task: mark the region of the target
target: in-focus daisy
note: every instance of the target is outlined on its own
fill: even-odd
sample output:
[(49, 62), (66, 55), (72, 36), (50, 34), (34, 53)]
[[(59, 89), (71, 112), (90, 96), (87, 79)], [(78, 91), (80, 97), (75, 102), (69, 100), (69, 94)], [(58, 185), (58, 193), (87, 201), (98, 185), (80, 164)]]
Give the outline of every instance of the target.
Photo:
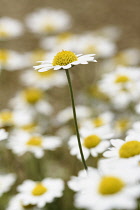
[(3, 40), (16, 37), (22, 34), (23, 32), (23, 27), (21, 23), (17, 20), (12, 18), (7, 17), (4, 17), (0, 18), (0, 40)]
[(41, 9), (34, 12), (28, 15), (26, 19), (26, 23), (30, 30), (35, 33), (44, 34), (52, 34), (59, 33), (68, 29), (71, 25), (71, 18), (67, 12), (63, 10), (56, 10), (49, 8), (45, 9)]
[(140, 137), (139, 133), (133, 133), (133, 135), (128, 135), (125, 140), (126, 141), (119, 139), (114, 139), (110, 140), (112, 147), (107, 151), (103, 153), (104, 157), (115, 158), (135, 159), (137, 163), (139, 160), (140, 162)]
[(25, 85), (32, 86), (45, 90), (49, 89), (55, 86), (60, 87), (64, 86), (66, 83), (67, 82), (64, 74), (62, 73), (64, 72), (57, 72), (52, 70), (44, 72), (40, 72), (31, 70), (27, 70), (29, 71), (23, 72), (23, 74), (21, 76), (22, 83)]
[[(106, 171), (102, 170), (100, 174), (100, 170), (89, 168), (88, 173), (85, 177), (81, 171), (78, 177), (72, 177), (72, 178), (68, 184), (71, 189), (77, 192), (75, 196), (75, 206), (78, 208), (84, 208), (90, 210), (101, 210), (122, 209), (135, 209), (137, 205), (137, 201), (135, 200), (139, 197), (140, 191), (140, 186), (135, 180), (131, 178), (130, 181), (127, 177), (127, 175), (125, 172), (125, 167), (122, 168), (122, 164), (121, 167), (117, 168), (113, 171), (111, 168)], [(132, 175), (131, 177), (133, 177), (133, 173), (132, 169), (136, 169), (134, 167), (132, 167), (127, 168), (127, 172)], [(120, 171), (121, 168), (121, 173)]]
[(61, 139), (60, 141), (59, 137), (53, 136), (43, 136), (39, 134), (34, 133), (30, 133), (18, 130), (17, 131), (15, 130), (9, 139), (7, 146), (10, 149), (16, 154), (20, 156), (26, 153), (26, 152), (30, 152), (34, 154), (36, 158), (42, 158), (45, 150), (49, 150), (52, 151), (59, 147), (61, 143)]
[[(106, 127), (91, 129), (93, 130), (86, 129), (82, 129), (80, 130), (81, 138), (81, 143), (85, 159), (87, 159), (88, 158), (90, 154), (94, 157), (98, 156), (98, 154), (103, 152), (104, 151), (108, 148), (110, 144), (108, 140), (110, 138), (114, 135), (113, 134), (111, 130), (107, 125)], [(68, 145), (69, 143), (70, 151), (71, 155), (76, 155), (78, 159), (81, 159), (79, 150), (77, 141), (76, 140), (76, 136), (72, 136), (70, 139)]]
[(41, 61), (40, 60), (41, 64), (37, 66), (34, 66), (34, 69), (39, 71), (40, 72), (48, 71), (48, 70), (52, 69), (57, 70), (64, 69), (68, 69), (75, 65), (84, 64), (88, 64), (88, 62), (96, 62), (95, 58), (94, 60), (94, 55), (96, 54), (90, 54), (84, 55), (80, 54), (76, 55), (76, 54), (70, 51), (68, 51), (62, 50), (62, 51), (57, 53), (49, 62), (49, 60), (43, 61)]
[(140, 83), (139, 85), (140, 73), (139, 68), (135, 68), (121, 67), (122, 66), (118, 67), (112, 72), (108, 73), (104, 75), (102, 80), (99, 83), (99, 87), (103, 93), (104, 92), (109, 97), (115, 108), (120, 109), (118, 108), (123, 108), (127, 107), (130, 103), (131, 102), (135, 102), (139, 99), (140, 91)]
[(19, 53), (12, 50), (2, 49), (0, 49), (0, 70), (3, 69), (9, 71), (19, 70), (28, 66), (28, 63), (25, 55)]
[(0, 141), (7, 139), (8, 135), (8, 134), (4, 129), (0, 129)]
[(37, 182), (30, 180), (26, 180), (19, 186), (18, 187), (19, 195), (23, 204), (24, 205), (26, 206), (32, 204), (30, 205), (35, 205), (40, 208), (44, 207), (45, 205), (45, 204), (53, 202), (54, 199), (62, 196), (64, 188), (64, 184), (62, 180), (60, 179), (46, 178), (41, 181), (42, 182)]
[(4, 175), (0, 175), (0, 196), (4, 195), (2, 194), (9, 191), (11, 187), (14, 183), (16, 179), (16, 178), (15, 174), (2, 174)]
[(28, 87), (24, 89), (23, 90), (18, 92), (15, 97), (10, 100), (10, 104), (15, 110), (15, 108), (21, 110), (26, 110), (34, 115), (34, 114), (38, 113), (38, 112), (46, 115), (50, 115), (52, 113), (52, 109), (51, 105), (47, 102), (45, 93), (42, 89), (35, 87)]

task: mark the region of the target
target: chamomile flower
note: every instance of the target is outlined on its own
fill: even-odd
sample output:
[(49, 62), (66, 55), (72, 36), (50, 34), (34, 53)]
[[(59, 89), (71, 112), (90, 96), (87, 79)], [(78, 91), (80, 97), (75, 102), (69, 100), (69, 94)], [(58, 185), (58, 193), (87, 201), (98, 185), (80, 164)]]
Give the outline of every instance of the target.
[(136, 160), (136, 162), (140, 161), (140, 137), (139, 133), (133, 133), (133, 135), (128, 135), (125, 140), (125, 141), (121, 139), (114, 139), (110, 140), (112, 147), (107, 151), (103, 153), (104, 157), (113, 158), (119, 158), (132, 159)]
[[(108, 140), (110, 138), (114, 135), (113, 134), (110, 128), (106, 126), (107, 127), (98, 128), (90, 130), (88, 129), (82, 129), (80, 130), (81, 138), (81, 143), (85, 159), (87, 159), (88, 158), (90, 154), (94, 157), (97, 157), (99, 153), (101, 153), (106, 150), (109, 146), (110, 144)], [(72, 136), (69, 141), (70, 154), (72, 155), (76, 155), (78, 159), (82, 160), (81, 159), (80, 153), (79, 151), (78, 144), (76, 140), (76, 136)]]
[(121, 67), (116, 68), (116, 70), (112, 72), (108, 73), (104, 75), (102, 80), (99, 83), (99, 87), (101, 90), (103, 92), (109, 97), (111, 101), (115, 108), (120, 109), (118, 108), (123, 108), (127, 107), (130, 103), (131, 102), (135, 102), (138, 100), (140, 92), (140, 84), (139, 86), (140, 73), (139, 68), (133, 68), (123, 67), (119, 66)]
[(24, 85), (37, 87), (38, 88), (45, 90), (49, 89), (55, 86), (60, 87), (64, 86), (66, 83), (67, 82), (64, 74), (62, 73), (64, 72), (56, 72), (52, 70), (44, 72), (40, 72), (31, 70), (28, 70), (21, 75), (21, 79)]
[(0, 70), (4, 69), (5, 70), (10, 71), (19, 70), (23, 68), (27, 67), (28, 63), (26, 59), (25, 55), (23, 55), (19, 53), (12, 50), (2, 49), (0, 49)]
[(52, 151), (59, 147), (61, 143), (59, 137), (53, 136), (43, 136), (39, 134), (35, 133), (31, 133), (22, 131), (17, 131), (15, 130), (9, 139), (7, 146), (10, 149), (16, 154), (20, 156), (26, 153), (26, 152), (30, 152), (34, 154), (36, 158), (42, 158), (45, 150), (50, 150)]
[(50, 104), (45, 100), (46, 97), (44, 92), (40, 88), (32, 87), (28, 87), (23, 90), (18, 92), (15, 97), (10, 100), (10, 103), (11, 107), (15, 108), (19, 110), (26, 110), (34, 115), (35, 114), (38, 112), (42, 114), (49, 115), (52, 113), (52, 108)]
[(26, 180), (19, 186), (18, 187), (19, 195), (21, 198), (22, 203), (26, 206), (32, 204), (30, 205), (35, 205), (39, 208), (40, 208), (44, 207), (47, 203), (51, 203), (56, 198), (58, 198), (62, 196), (64, 188), (64, 184), (62, 180), (60, 179), (46, 178), (39, 182), (37, 182), (30, 180)]
[(14, 183), (16, 179), (16, 178), (15, 174), (2, 174), (4, 175), (0, 175), (0, 196), (1, 196), (6, 192), (8, 192), (11, 188), (11, 187)]
[[(136, 200), (139, 196), (140, 192), (140, 185), (135, 182), (134, 179), (132, 183), (127, 177), (127, 173), (126, 175), (125, 170), (123, 167), (120, 174), (120, 168), (115, 168), (115, 172), (112, 170), (108, 170), (104, 172), (104, 170), (101, 171), (96, 169), (92, 169), (90, 168), (86, 177), (84, 176), (82, 171), (77, 178), (73, 177), (69, 183), (69, 187), (73, 190), (77, 192), (75, 196), (75, 206), (78, 208), (84, 208), (90, 210), (110, 210), (115, 208), (116, 209), (135, 209), (137, 204)], [(133, 176), (132, 174), (134, 174), (131, 167), (129, 167), (127, 171)], [(77, 189), (75, 189), (77, 185), (76, 183), (78, 183), (78, 185)], [(75, 183), (75, 187), (73, 189), (73, 187)]]
[(49, 8), (45, 9), (40, 9), (28, 15), (26, 19), (26, 23), (30, 30), (35, 33), (44, 34), (52, 34), (59, 33), (68, 29), (71, 25), (71, 18), (67, 12), (63, 10), (56, 10)]
[(0, 18), (0, 40), (3, 40), (16, 37), (22, 34), (23, 32), (23, 27), (21, 23), (17, 20), (12, 18), (7, 17), (4, 17)]
[(51, 60), (41, 61), (40, 60), (41, 64), (37, 66), (34, 66), (34, 69), (39, 71), (40, 72), (48, 71), (48, 70), (52, 69), (57, 70), (64, 69), (68, 69), (75, 65), (84, 64), (88, 64), (88, 62), (96, 62), (95, 58), (94, 60), (94, 55), (96, 54), (90, 54), (84, 55), (80, 54), (76, 55), (76, 54), (70, 51), (68, 51), (62, 50), (62, 51), (57, 53)]
[(0, 141), (7, 139), (8, 135), (8, 134), (4, 129), (0, 129)]

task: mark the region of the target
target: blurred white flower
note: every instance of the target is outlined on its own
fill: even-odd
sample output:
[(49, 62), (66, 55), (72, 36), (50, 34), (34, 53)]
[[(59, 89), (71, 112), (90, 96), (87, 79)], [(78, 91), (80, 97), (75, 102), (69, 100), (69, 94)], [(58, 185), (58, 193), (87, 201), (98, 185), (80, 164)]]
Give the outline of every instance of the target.
[(16, 178), (15, 174), (2, 174), (4, 175), (0, 175), (0, 195), (1, 197), (4, 193), (9, 191), (11, 187), (14, 183), (16, 179)]
[(38, 88), (45, 90), (49, 89), (55, 86), (60, 87), (65, 85), (67, 81), (64, 73), (62, 72), (57, 72), (52, 70), (43, 72), (33, 71), (34, 70), (29, 70), (25, 72), (21, 75), (21, 79), (24, 85), (37, 87)]
[(19, 130), (15, 130), (11, 135), (9, 138), (7, 146), (10, 149), (16, 154), (20, 156), (26, 153), (27, 152), (32, 152), (35, 156), (37, 158), (42, 158), (45, 150), (50, 150), (52, 151), (59, 147), (61, 145), (61, 141), (59, 137), (53, 136), (43, 136), (37, 133), (34, 133), (30, 134), (30, 133)]
[(0, 129), (0, 141), (7, 139), (8, 135), (8, 134), (4, 129)]
[(19, 70), (28, 66), (28, 63), (25, 55), (19, 53), (12, 50), (2, 49), (0, 49), (0, 70), (4, 69), (5, 70), (10, 71)]
[[(101, 128), (90, 129), (92, 130), (86, 129), (81, 129), (80, 131), (82, 148), (85, 159), (87, 159), (88, 158), (90, 154), (94, 157), (97, 157), (99, 153), (101, 153), (106, 150), (109, 146), (110, 144), (108, 139), (112, 137), (113, 135), (112, 131), (109, 126), (105, 126)], [(81, 158), (76, 136), (72, 136), (69, 141), (68, 144), (69, 144), (70, 152), (71, 155), (76, 155), (78, 159), (82, 160), (81, 159)]]
[(117, 69), (112, 72), (103, 75), (103, 79), (98, 83), (99, 85), (100, 90), (107, 95), (110, 99), (112, 103), (116, 109), (122, 109), (127, 107), (130, 103), (131, 102), (135, 102), (139, 99), (140, 93), (140, 82), (139, 84), (140, 78), (140, 70), (139, 68), (123, 67), (119, 66)]
[[(85, 176), (83, 171), (80, 172), (78, 177), (72, 177), (72, 178), (68, 183), (69, 187), (73, 190), (77, 192), (75, 196), (75, 206), (78, 208), (84, 208), (90, 210), (97, 210), (95, 209), (101, 210), (122, 209), (135, 209), (137, 205), (137, 201), (135, 200), (139, 197), (140, 191), (140, 185), (135, 181), (132, 182), (132, 178), (129, 181), (128, 177), (126, 180), (127, 175), (125, 172), (125, 167), (126, 165), (124, 164), (122, 169), (122, 164), (120, 168), (117, 167), (113, 172), (112, 167), (106, 171), (102, 170), (101, 173), (96, 169), (89, 168), (87, 175)], [(138, 168), (135, 171), (135, 167), (130, 167), (126, 169), (132, 176), (133, 178), (134, 171), (137, 172)], [(134, 169), (134, 170), (133, 172), (132, 169)]]
[(24, 205), (26, 206), (32, 204), (30, 205), (35, 205), (40, 208), (44, 207), (46, 203), (51, 203), (56, 198), (58, 198), (62, 196), (64, 188), (64, 184), (62, 180), (60, 179), (46, 178), (41, 181), (42, 182), (37, 182), (30, 180), (26, 180), (19, 186), (18, 187), (19, 195), (23, 204)]
[(56, 10), (49, 8), (45, 9), (36, 10), (35, 12), (34, 12), (28, 15), (26, 19), (26, 23), (30, 30), (35, 33), (44, 34), (53, 34), (61, 32), (66, 30), (70, 28), (71, 26), (71, 18), (67, 12), (63, 10)]
[(10, 38), (13, 38), (19, 36), (23, 33), (23, 27), (21, 23), (17, 20), (9, 17), (1, 17), (0, 20), (0, 40), (5, 40), (6, 38), (6, 40)]
[(62, 51), (57, 53), (56, 55), (52, 57), (52, 59), (44, 61), (39, 61), (41, 64), (37, 66), (34, 66), (34, 69), (40, 71), (38, 72), (42, 72), (47, 71), (52, 69), (55, 70), (68, 69), (76, 65), (83, 64), (88, 64), (88, 62), (98, 62), (94, 59), (94, 55), (96, 54), (89, 54), (85, 55), (79, 54), (77, 55), (71, 51), (67, 51), (63, 50)]

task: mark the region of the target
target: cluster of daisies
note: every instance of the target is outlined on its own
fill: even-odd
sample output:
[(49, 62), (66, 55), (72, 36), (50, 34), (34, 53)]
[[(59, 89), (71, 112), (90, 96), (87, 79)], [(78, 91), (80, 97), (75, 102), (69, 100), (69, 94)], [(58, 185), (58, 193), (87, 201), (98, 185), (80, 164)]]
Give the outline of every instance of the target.
[[(20, 69), (19, 79), (21, 86), (9, 100), (7, 104), (6, 108), (0, 110), (0, 149), (1, 153), (0, 157), (1, 161), (0, 178), (0, 196), (5, 203), (0, 204), (0, 208), (8, 210), (29, 210), (62, 209), (113, 210), (123, 209), (138, 210), (140, 203), (140, 123), (139, 119), (140, 109), (140, 70), (139, 66), (140, 62), (140, 49), (130, 48), (119, 51), (117, 48), (117, 42), (121, 35), (120, 29), (114, 26), (110, 26), (90, 31), (82, 32), (81, 34), (70, 32), (72, 24), (72, 20), (70, 16), (66, 11), (48, 8), (37, 10), (26, 17), (24, 22), (29, 30), (38, 40), (39, 46), (35, 46), (33, 51), (21, 53), (16, 52), (11, 49), (0, 49), (0, 70), (15, 71)], [(69, 100), (66, 76), (64, 70), (68, 70), (72, 72), (72, 79), (75, 89), (76, 108), (81, 144), (85, 160), (88, 166), (87, 171), (81, 170), (82, 162), (73, 121), (73, 114), (71, 104), (66, 102)], [(5, 42), (10, 39), (20, 39), (20, 35), (24, 35), (26, 31), (24, 25), (18, 21), (8, 17), (2, 17), (0, 20), (0, 41)], [(90, 62), (96, 62), (97, 58), (98, 63), (87, 65), (84, 70), (80, 64), (87, 64)], [(82, 68), (80, 73), (79, 64)], [(1, 78), (4, 76), (2, 71)]]

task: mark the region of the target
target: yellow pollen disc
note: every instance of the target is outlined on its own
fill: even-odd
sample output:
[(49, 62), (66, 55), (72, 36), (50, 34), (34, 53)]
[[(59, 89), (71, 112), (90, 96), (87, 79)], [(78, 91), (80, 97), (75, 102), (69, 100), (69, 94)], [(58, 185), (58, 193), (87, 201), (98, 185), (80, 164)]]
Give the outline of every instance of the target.
[(118, 75), (116, 79), (115, 78), (115, 83), (125, 83), (130, 81), (130, 78), (128, 76), (124, 75)]
[(40, 183), (36, 184), (36, 185), (32, 191), (32, 195), (36, 196), (40, 196), (47, 192), (49, 190), (47, 188)]
[(8, 36), (8, 33), (3, 29), (5, 28), (0, 27), (0, 38), (4, 38)]
[(51, 76), (54, 75), (55, 71), (51, 69), (51, 70), (43, 72), (40, 72), (36, 71), (37, 75), (41, 78), (46, 78)]
[(100, 194), (105, 195), (109, 195), (117, 193), (122, 190), (122, 189), (125, 185), (123, 181), (120, 179), (116, 177), (110, 176), (106, 176), (102, 178), (99, 185), (98, 190)]
[(0, 114), (0, 120), (4, 123), (12, 123), (13, 121), (13, 116), (12, 112), (8, 111), (2, 111)]
[(42, 98), (43, 94), (41, 90), (36, 88), (29, 88), (23, 91), (23, 95), (26, 101), (31, 104), (35, 104), (37, 102)]
[(101, 140), (100, 137), (99, 137), (96, 135), (89, 135), (91, 136), (87, 136), (84, 140), (83, 144), (86, 148), (90, 149), (95, 147), (99, 144)]
[(43, 27), (43, 31), (46, 32), (47, 32), (51, 33), (55, 31), (55, 29), (54, 25), (50, 24), (45, 24)]
[(29, 132), (34, 130), (35, 129), (37, 125), (34, 123), (30, 123), (32, 124), (27, 124), (22, 126), (21, 128), (26, 131), (30, 131)]
[(34, 50), (36, 51), (32, 52), (32, 58), (31, 58), (34, 64), (36, 61), (41, 61), (45, 59), (45, 52), (42, 50)]
[(69, 51), (62, 51), (58, 53), (57, 53), (53, 60), (53, 66), (60, 65), (60, 66), (64, 66), (75, 61), (77, 61), (77, 57), (73, 52)]
[(95, 127), (99, 127), (104, 125), (104, 120), (103, 122), (102, 118), (98, 117), (94, 119), (92, 120), (94, 121), (92, 121)]
[(118, 64), (125, 66), (128, 64), (128, 60), (127, 62), (128, 59), (124, 53), (120, 53), (115, 57), (115, 61), (117, 65)]
[(124, 131), (128, 128), (129, 124), (129, 121), (125, 119), (121, 119), (123, 120), (118, 120), (116, 123), (116, 128), (117, 128), (122, 131)]
[(7, 61), (9, 57), (9, 55), (8, 51), (4, 50), (0, 50), (0, 63), (5, 64)]
[(90, 46), (87, 46), (85, 50), (84, 49), (85, 54), (92, 53), (96, 53), (97, 55), (97, 47), (93, 45), (88, 45)]
[(119, 152), (119, 156), (122, 158), (128, 158), (138, 155), (140, 155), (140, 142), (133, 140), (134, 141), (129, 141), (123, 144), (120, 149)]
[(72, 35), (71, 33), (63, 33), (59, 35), (58, 35), (57, 39), (58, 38), (57, 42), (60, 43), (69, 39)]
[(26, 143), (26, 145), (31, 146), (40, 146), (38, 147), (42, 146), (42, 138), (38, 136), (34, 136), (30, 138)]

